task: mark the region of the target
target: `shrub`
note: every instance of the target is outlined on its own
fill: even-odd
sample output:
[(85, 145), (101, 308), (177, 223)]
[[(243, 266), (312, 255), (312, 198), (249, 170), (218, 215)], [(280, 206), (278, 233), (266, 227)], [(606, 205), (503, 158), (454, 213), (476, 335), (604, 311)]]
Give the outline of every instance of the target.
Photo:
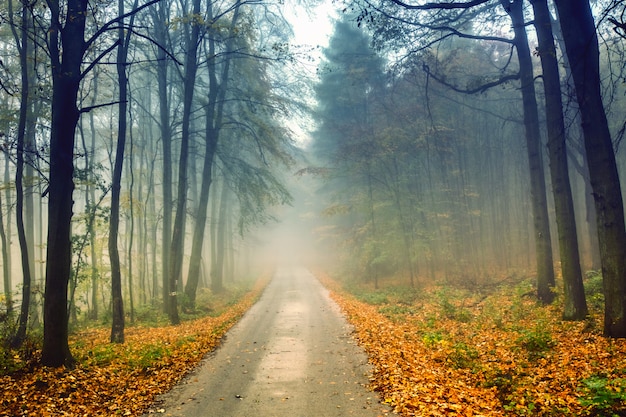
[(613, 416), (617, 414), (615, 408), (618, 407), (622, 408), (620, 415), (624, 415), (623, 410), (626, 399), (626, 378), (620, 378), (610, 379), (604, 376), (598, 375), (594, 375), (581, 381), (582, 383), (579, 389), (582, 395), (579, 400), (582, 405), (589, 408), (589, 412), (599, 415)]
[(542, 357), (546, 351), (551, 350), (556, 344), (552, 337), (551, 333), (540, 324), (539, 324), (533, 329), (523, 330), (516, 341), (517, 345), (527, 351), (532, 358)]

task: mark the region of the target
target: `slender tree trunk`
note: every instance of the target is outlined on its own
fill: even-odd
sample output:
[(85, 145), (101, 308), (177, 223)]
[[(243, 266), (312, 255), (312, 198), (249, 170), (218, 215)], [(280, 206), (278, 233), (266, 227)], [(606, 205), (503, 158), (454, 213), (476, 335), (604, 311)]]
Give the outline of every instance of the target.
[(599, 48), (594, 20), (588, 0), (554, 0), (561, 22), (567, 22), (561, 25), (566, 51), (572, 71), (581, 118), (589, 167), (590, 180), (595, 202), (602, 268), (605, 300), (604, 334), (609, 337), (626, 337), (626, 231), (620, 181), (608, 123), (601, 96), (599, 64)]
[[(119, 222), (120, 214), (120, 201), (121, 181), (127, 133), (128, 107), (128, 82), (127, 69), (128, 49), (131, 31), (126, 33), (122, 23), (118, 31), (117, 68), (119, 94), (118, 117), (118, 131), (115, 160), (112, 179), (108, 246), (111, 265), (112, 326), (110, 338), (112, 343), (123, 343), (125, 323), (120, 259), (118, 247)], [(124, 15), (124, 0), (118, 0), (119, 17)], [(129, 27), (133, 27), (134, 15), (130, 19)], [(135, 0), (133, 9), (137, 9), (137, 0)], [(129, 275), (133, 272), (129, 270)]]
[[(162, 242), (162, 287), (163, 309), (164, 313), (168, 314), (170, 305), (169, 298), (170, 256), (171, 249), (173, 205), (172, 178), (172, 135), (170, 123), (170, 113), (168, 95), (168, 63), (165, 51), (159, 47), (157, 51), (157, 75), (159, 106), (159, 119), (162, 145), (163, 169), (163, 201)], [(155, 37), (157, 42), (164, 47), (167, 43), (167, 30), (166, 26), (169, 1), (160, 1), (153, 20), (155, 27)]]
[[(89, 155), (94, 155), (96, 150), (96, 139), (94, 118), (93, 113), (89, 113), (90, 139), (91, 139), (89, 148), (84, 143), (85, 161), (85, 166), (88, 171), (89, 179), (85, 196), (86, 207), (91, 211), (91, 216), (96, 216), (95, 193), (95, 188), (96, 175), (94, 171), (94, 167), (93, 158)], [(90, 247), (90, 269), (91, 291), (91, 304), (90, 319), (97, 320), (99, 315), (98, 302), (98, 265), (96, 251), (96, 232), (94, 224), (96, 222), (90, 221), (87, 233), (89, 233)], [(94, 82), (94, 97), (97, 97), (97, 91), (98, 81)], [(94, 101), (91, 105), (95, 105)]]
[(372, 169), (369, 161), (366, 161), (367, 167), (368, 202), (369, 216), (370, 225), (371, 225), (370, 237), (373, 247), (373, 253), (370, 255), (373, 259), (368, 263), (369, 271), (369, 279), (373, 281), (375, 290), (379, 288), (379, 285), (377, 259), (379, 255), (378, 244), (376, 240), (376, 229), (375, 216), (372, 181)]
[(0, 242), (2, 245), (2, 267), (5, 302), (5, 306), (7, 315), (11, 315), (13, 311), (13, 303), (11, 278), (8, 259), (9, 259), (8, 245), (4, 222), (4, 217), (2, 199), (2, 195), (0, 192)]
[(551, 303), (554, 298), (553, 288), (555, 284), (554, 269), (547, 203), (546, 189), (541, 148), (541, 139), (531, 56), (525, 25), (522, 6), (524, 0), (500, 0), (503, 6), (511, 18), (515, 34), (515, 43), (520, 69), (521, 90), (522, 94), (525, 132), (530, 174), (530, 181), (532, 208), (533, 215), (537, 272), (537, 293), (539, 300), (543, 303)]
[(531, 0), (534, 12), (536, 29), (539, 43), (538, 49), (543, 71), (543, 81), (546, 105), (546, 113), (548, 136), (548, 147), (557, 225), (562, 273), (564, 285), (564, 303), (563, 318), (567, 320), (583, 320), (588, 313), (583, 284), (573, 201), (569, 177), (566, 145), (565, 126), (563, 115), (559, 71), (549, 10), (547, 0)]
[[(123, 163), (126, 139), (127, 121), (127, 85), (128, 81), (126, 71), (126, 44), (124, 40), (124, 29), (120, 26), (118, 33), (119, 40), (117, 56), (117, 69), (119, 94), (117, 142), (111, 189), (111, 200), (108, 247), (111, 269), (111, 292), (112, 314), (112, 325), (110, 339), (111, 343), (124, 343), (124, 307), (123, 303), (121, 270), (118, 246), (121, 180), (123, 169)], [(124, 0), (118, 0), (119, 16), (124, 15)]]
[(127, 227), (128, 242), (127, 255), (127, 265), (128, 297), (130, 313), (130, 320), (133, 324), (135, 320), (134, 309), (134, 284), (133, 253), (134, 239), (135, 219), (133, 193), (135, 180), (133, 162), (134, 154), (133, 149), (133, 137), (132, 133), (129, 133), (130, 143), (128, 155), (128, 170), (129, 182), (128, 186), (129, 198), (128, 218)]
[(25, 4), (22, 10), (21, 37), (14, 31), (16, 41), (20, 47), (21, 80), (22, 86), (17, 138), (16, 172), (15, 176), (16, 196), (16, 224), (21, 253), (21, 263), (23, 275), (22, 290), (22, 301), (17, 332), (13, 340), (12, 345), (19, 348), (25, 339), (29, 315), (31, 294), (31, 274), (24, 220), (24, 187), (23, 183), (24, 169), (24, 154), (26, 130), (29, 108), (32, 104), (29, 94), (29, 82), (28, 59), (29, 49), (28, 28), (29, 12)]
[(226, 181), (223, 181), (219, 204), (219, 212), (217, 216), (215, 242), (215, 257), (212, 261), (211, 268), (211, 289), (213, 293), (220, 293), (224, 290), (223, 281), (223, 272), (225, 248), (224, 246), (225, 236), (225, 220), (228, 204), (228, 187)]
[[(215, 58), (210, 58), (207, 64), (209, 79), (209, 99), (206, 112), (205, 149), (201, 189), (198, 204), (192, 244), (192, 249), (189, 266), (188, 280), (185, 289), (186, 298), (190, 308), (195, 308), (195, 300), (199, 279), (207, 217), (209, 194), (212, 178), (213, 162), (219, 138), (229, 74), (231, 59), (226, 56), (221, 76), (221, 83), (218, 83)], [(233, 39), (233, 34), (239, 15), (239, 7), (236, 5), (230, 27), (229, 39)], [(215, 57), (215, 41), (211, 36), (208, 40), (209, 44), (208, 56)], [(227, 46), (227, 56), (232, 48), (230, 41)], [(209, 18), (212, 18), (212, 9), (209, 5)]]
[[(187, 202), (188, 176), (189, 143), (190, 137), (190, 120), (195, 84), (195, 80), (198, 66), (197, 61), (198, 43), (200, 35), (200, 25), (192, 18), (190, 35), (186, 43), (187, 47), (185, 65), (184, 83), (181, 145), (178, 169), (178, 185), (176, 207), (171, 244), (170, 259), (169, 288), (169, 302), (168, 313), (171, 324), (179, 324), (177, 292), (182, 273), (182, 265), (184, 250), (185, 221)], [(200, 0), (193, 0), (193, 16), (200, 14)]]

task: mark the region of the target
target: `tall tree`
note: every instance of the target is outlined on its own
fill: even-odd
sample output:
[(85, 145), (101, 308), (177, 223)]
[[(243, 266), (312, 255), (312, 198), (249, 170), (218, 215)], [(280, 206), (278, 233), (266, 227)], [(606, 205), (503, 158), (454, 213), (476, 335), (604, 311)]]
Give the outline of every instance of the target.
[(201, 35), (200, 0), (193, 0), (188, 22), (189, 27), (185, 42), (185, 67), (183, 83), (183, 107), (181, 133), (181, 143), (178, 167), (178, 175), (176, 208), (171, 241), (169, 278), (168, 287), (168, 315), (171, 323), (177, 325), (180, 321), (178, 311), (178, 298), (177, 293), (182, 274), (182, 268), (184, 248), (185, 224), (189, 174), (188, 169), (191, 116), (198, 64), (197, 59), (199, 42)]
[[(120, 210), (120, 201), (121, 181), (127, 132), (128, 106), (128, 79), (127, 70), (128, 52), (131, 32), (126, 32), (124, 25), (124, 0), (118, 0), (118, 12), (120, 20), (118, 31), (117, 61), (116, 65), (118, 78), (119, 98), (118, 109), (118, 129), (116, 150), (111, 189), (111, 208), (109, 226), (109, 237), (108, 246), (111, 265), (112, 317), (112, 326), (110, 340), (114, 343), (124, 343), (124, 311), (120, 260), (118, 248), (118, 237)], [(133, 27), (134, 13), (130, 22), (130, 27)], [(133, 9), (137, 7), (136, 0)]]
[[(23, 276), (22, 287), (22, 301), (19, 318), (18, 329), (12, 344), (19, 347), (25, 340), (31, 300), (31, 266), (24, 222), (24, 160), (28, 118), (30, 113), (29, 109), (32, 104), (30, 91), (29, 56), (32, 45), (29, 32), (31, 11), (25, 3), (21, 11), (22, 16), (19, 35), (14, 22), (10, 22), (20, 57), (21, 77), (21, 90), (19, 119), (17, 133), (17, 149), (15, 181), (16, 189), (16, 223), (21, 254), (21, 263)], [(12, 19), (12, 1), (9, 0), (10, 19)]]
[(536, 29), (538, 41), (538, 52), (542, 67), (542, 77), (545, 99), (546, 115), (548, 138), (548, 150), (555, 208), (562, 274), (564, 285), (564, 303), (563, 318), (567, 320), (583, 320), (588, 314), (583, 284), (573, 201), (569, 177), (569, 173), (562, 99), (557, 53), (552, 28), (552, 22), (547, 0), (530, 0), (534, 13), (534, 24)]
[(155, 31), (154, 38), (158, 46), (156, 54), (157, 62), (156, 66), (159, 108), (159, 124), (161, 136), (163, 177), (162, 182), (163, 203), (162, 208), (162, 249), (161, 253), (162, 271), (162, 289), (163, 311), (169, 314), (170, 306), (169, 289), (170, 267), (170, 254), (171, 250), (173, 206), (172, 175), (172, 129), (171, 125), (169, 91), (168, 72), (169, 60), (165, 49), (168, 45), (167, 26), (170, 1), (164, 0), (157, 3), (151, 10), (152, 20)]
[[(223, 120), (226, 92), (228, 88), (228, 80), (230, 76), (230, 70), (236, 27), (238, 23), (240, 12), (240, 1), (238, 0), (233, 7), (233, 13), (226, 39), (226, 49), (223, 55), (222, 70), (218, 77), (216, 61), (217, 57), (215, 36), (208, 37), (207, 66), (209, 85), (208, 103), (206, 107), (204, 160), (202, 172), (202, 180), (197, 212), (192, 241), (192, 249), (189, 264), (188, 280), (185, 289), (186, 298), (193, 309), (195, 302), (195, 297), (200, 275), (200, 271), (208, 208), (209, 192), (212, 181), (213, 164)], [(211, 3), (208, 7), (208, 19), (214, 19)]]
[(546, 186), (544, 174), (541, 141), (541, 137), (531, 54), (526, 31), (523, 10), (523, 0), (501, 0), (502, 5), (511, 18), (514, 32), (514, 43), (516, 48), (519, 65), (525, 133), (530, 173), (530, 184), (537, 264), (537, 294), (540, 301), (549, 304), (554, 298), (553, 288), (555, 284), (554, 270), (547, 202)]
[[(83, 60), (85, 53), (118, 19), (113, 20), (99, 27), (89, 39), (85, 39), (86, 21), (89, 14), (87, 8), (88, 0), (46, 0), (50, 13), (50, 27), (48, 31), (48, 45), (51, 62), (52, 80), (52, 113), (50, 129), (50, 166), (48, 194), (48, 223), (46, 275), (44, 309), (44, 339), (42, 353), (42, 363), (47, 366), (74, 365), (74, 360), (69, 349), (68, 341), (67, 292), (71, 269), (71, 221), (72, 217), (75, 132), (81, 111), (78, 107), (77, 99), (82, 79), (99, 61), (116, 47), (117, 43), (105, 48), (101, 54), (83, 70)], [(152, 0), (133, 11), (135, 12), (155, 2)]]
[(68, 340), (67, 291), (70, 274), (71, 258), (71, 246), (70, 239), (74, 184), (73, 179), (74, 165), (73, 156), (76, 126), (78, 121), (79, 113), (76, 100), (82, 77), (82, 60), (86, 49), (85, 32), (88, 1), (84, 0), (47, 0), (50, 13), (49, 43), (53, 86), (50, 146), (50, 161), (47, 252), (44, 312), (44, 340), (42, 354), (42, 364), (49, 366), (73, 365), (74, 361), (69, 349)]
[(557, 9), (568, 59), (575, 87), (588, 162), (590, 178), (595, 204), (605, 297), (604, 326), (604, 334), (609, 337), (626, 337), (626, 228), (624, 218), (624, 209), (621, 188), (613, 146), (601, 92), (598, 38), (589, 0), (554, 0)]

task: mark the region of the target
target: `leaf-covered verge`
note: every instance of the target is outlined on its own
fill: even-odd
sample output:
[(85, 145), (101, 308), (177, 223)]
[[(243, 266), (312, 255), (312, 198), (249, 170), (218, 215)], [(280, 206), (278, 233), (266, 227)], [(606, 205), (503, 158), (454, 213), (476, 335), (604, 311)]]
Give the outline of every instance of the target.
[(423, 288), (419, 290), (390, 288), (376, 291), (354, 286), (347, 290), (325, 274), (317, 273), (354, 327), (357, 339), (368, 354), (373, 368), (371, 387), (402, 416), (626, 416), (626, 340), (605, 339), (601, 334), (602, 314), (592, 293), (593, 314), (585, 322), (565, 322), (561, 320), (561, 307), (558, 302), (550, 306), (540, 306), (535, 302), (529, 282), (490, 290), (487, 294), (442, 287)]
[[(109, 344), (110, 328), (89, 329), (78, 332), (71, 337), (70, 348), (78, 363), (75, 369), (47, 368), (36, 365), (36, 360), (39, 352), (35, 349), (32, 353), (33, 359), (30, 363), (22, 363), (19, 370), (0, 376), (0, 416), (140, 416), (154, 401), (156, 396), (169, 390), (200, 362), (203, 357), (218, 346), (222, 337), (231, 326), (235, 324), (256, 300), (269, 280), (264, 278), (258, 281), (251, 290), (239, 295), (238, 300), (226, 306), (220, 314), (187, 321), (177, 326), (141, 327), (137, 326), (126, 328), (124, 344)], [(16, 361), (22, 360), (17, 352), (13, 352)], [(4, 351), (3, 356), (12, 353)]]

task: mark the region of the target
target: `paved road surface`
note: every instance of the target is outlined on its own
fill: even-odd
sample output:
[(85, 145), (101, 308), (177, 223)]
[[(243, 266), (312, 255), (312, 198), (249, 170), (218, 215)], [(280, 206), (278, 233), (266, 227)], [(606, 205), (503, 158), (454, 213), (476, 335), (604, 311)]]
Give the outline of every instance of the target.
[(167, 416), (202, 417), (323, 417), (346, 416), (375, 417), (389, 414), (388, 410), (380, 404), (377, 395), (366, 388), (368, 370), (366, 357), (350, 336), (350, 328), (321, 284), (305, 268), (280, 268), (260, 299), (228, 334), (222, 346), (182, 383), (161, 398), (162, 402), (152, 408)]

